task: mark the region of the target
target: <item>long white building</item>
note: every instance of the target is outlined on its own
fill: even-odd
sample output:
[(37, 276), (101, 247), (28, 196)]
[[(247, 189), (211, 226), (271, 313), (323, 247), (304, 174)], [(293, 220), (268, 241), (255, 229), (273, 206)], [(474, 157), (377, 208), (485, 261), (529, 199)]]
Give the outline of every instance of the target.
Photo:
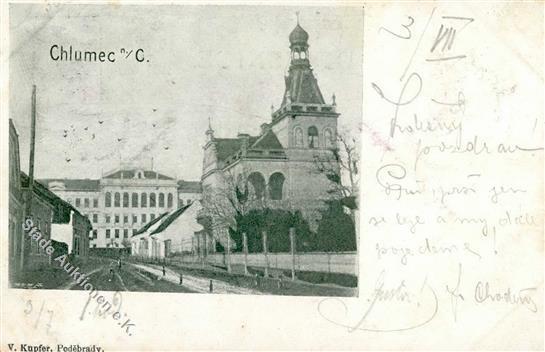
[(200, 182), (186, 181), (180, 181), (152, 170), (137, 168), (122, 167), (107, 173), (99, 179), (45, 179), (40, 181), (61, 198), (71, 204), (90, 219), (93, 229), (89, 245), (94, 248), (103, 248), (110, 247), (117, 248), (130, 247), (130, 238), (139, 229), (162, 214), (172, 211), (182, 205), (187, 205), (201, 198)]

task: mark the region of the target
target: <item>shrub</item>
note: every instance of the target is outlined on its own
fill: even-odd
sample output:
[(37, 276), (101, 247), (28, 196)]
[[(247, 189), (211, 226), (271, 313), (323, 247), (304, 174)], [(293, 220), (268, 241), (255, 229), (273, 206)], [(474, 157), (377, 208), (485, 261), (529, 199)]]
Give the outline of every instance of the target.
[(248, 251), (251, 253), (258, 253), (263, 252), (263, 241), (262, 237), (263, 231), (267, 231), (267, 243), (269, 252), (289, 252), (291, 248), (289, 233), (290, 227), (294, 227), (296, 234), (296, 246), (298, 251), (306, 250), (309, 246), (309, 239), (312, 235), (307, 222), (303, 217), (300, 210), (292, 213), (285, 210), (264, 208), (266, 209), (256, 209), (250, 210), (246, 215), (238, 214), (235, 218), (237, 229), (230, 228), (229, 231), (231, 237), (236, 244), (236, 251), (243, 251), (242, 233), (246, 231), (247, 237)]
[(340, 201), (329, 201), (327, 210), (322, 211), (322, 217), (319, 222), (316, 236), (316, 240), (312, 242), (313, 250), (330, 252), (347, 251), (356, 251), (356, 236), (354, 223), (350, 215), (346, 214)]

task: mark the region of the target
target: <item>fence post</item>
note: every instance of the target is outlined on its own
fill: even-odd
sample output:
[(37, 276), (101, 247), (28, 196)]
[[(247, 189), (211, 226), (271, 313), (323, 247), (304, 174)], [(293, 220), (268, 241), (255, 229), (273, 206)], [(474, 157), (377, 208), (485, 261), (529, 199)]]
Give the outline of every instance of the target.
[(197, 255), (197, 259), (200, 261), (200, 237), (197, 233), (196, 238), (196, 242), (197, 242), (195, 250), (195, 254)]
[(269, 275), (268, 271), (269, 271), (268, 249), (267, 246), (267, 232), (265, 231), (262, 232), (263, 247), (263, 251), (265, 260), (264, 277), (268, 277)]
[(204, 257), (206, 258), (208, 255), (208, 249), (209, 241), (207, 233), (203, 233), (204, 250)]
[(198, 241), (199, 251), (199, 256), (201, 264), (201, 267), (204, 268), (204, 251), (202, 234), (199, 234), (199, 238), (198, 236), (199, 242)]
[(295, 228), (291, 227), (289, 229), (290, 242), (292, 261), (292, 265), (291, 272), (292, 280), (295, 280), (295, 255), (296, 251), (295, 240)]
[(230, 235), (227, 231), (227, 238), (226, 257), (226, 261), (227, 269), (228, 273), (231, 273), (231, 264), (230, 260), (231, 240)]
[(248, 250), (247, 237), (246, 232), (243, 232), (243, 241), (244, 259), (244, 274), (247, 275), (249, 274), (248, 269)]

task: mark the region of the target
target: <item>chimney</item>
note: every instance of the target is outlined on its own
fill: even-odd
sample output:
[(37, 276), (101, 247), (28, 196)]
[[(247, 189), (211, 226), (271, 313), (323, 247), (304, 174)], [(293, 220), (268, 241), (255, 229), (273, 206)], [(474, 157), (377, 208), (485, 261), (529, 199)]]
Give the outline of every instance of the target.
[(268, 125), (270, 124), (264, 123), (260, 125), (261, 131), (261, 135), (264, 135), (268, 130), (270, 126)]
[(242, 140), (241, 150), (243, 156), (246, 155), (247, 150), (249, 146), (249, 135), (245, 133), (239, 133), (236, 137)]

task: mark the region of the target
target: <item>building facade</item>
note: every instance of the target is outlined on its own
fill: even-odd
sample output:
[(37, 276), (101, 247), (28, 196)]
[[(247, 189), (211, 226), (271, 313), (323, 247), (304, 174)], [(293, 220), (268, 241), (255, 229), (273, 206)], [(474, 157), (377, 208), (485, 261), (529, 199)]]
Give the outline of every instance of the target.
[(11, 279), (20, 264), (21, 247), (22, 227), (24, 211), (23, 204), (23, 196), (21, 182), (19, 144), (18, 135), (11, 119), (9, 121), (9, 217), (8, 221), (9, 245), (9, 274)]
[[(89, 244), (89, 234), (92, 228), (88, 219), (79, 213), (76, 209), (56, 195), (35, 179), (32, 184), (32, 191), (29, 186), (30, 180), (26, 173), (21, 172), (18, 136), (14, 124), (10, 118), (9, 133), (9, 257), (9, 266), (10, 282), (24, 280), (25, 273), (52, 265), (51, 257), (37, 241), (29, 237), (23, 230), (23, 223), (28, 218), (32, 219), (33, 225), (39, 229), (41, 234), (40, 239), (50, 240), (54, 241), (56, 236), (63, 232), (67, 234), (66, 239), (62, 241), (73, 248), (72, 254), (83, 258), (87, 256)], [(57, 227), (63, 227), (63, 231), (57, 232)]]
[(89, 254), (90, 236), (89, 236), (92, 230), (92, 226), (88, 218), (80, 213), (70, 205), (67, 204), (62, 214), (57, 213), (54, 217), (53, 222), (51, 225), (51, 239), (56, 241), (65, 243), (67, 246), (67, 253), (79, 258), (87, 258)]
[[(29, 177), (25, 174), (21, 172), (21, 181), (24, 203), (30, 202), (29, 211), (28, 216), (25, 209), (25, 219), (28, 217), (32, 219), (34, 225), (40, 230), (41, 238), (48, 240), (53, 240), (66, 243), (69, 249), (68, 253), (75, 257), (84, 258), (88, 257), (89, 239), (89, 235), (92, 229), (92, 226), (88, 218), (79, 213), (74, 207), (59, 197), (38, 181), (33, 181), (32, 192), (30, 194), (29, 181)], [(17, 245), (18, 248), (24, 248), (24, 252), (21, 255), (24, 270), (32, 270), (52, 264), (51, 263), (51, 257), (46, 253), (45, 248), (41, 247), (35, 240), (31, 240), (25, 233), (18, 241), (23, 243)]]
[(193, 203), (193, 202), (201, 199), (202, 194), (202, 190), (201, 183), (197, 181), (192, 181), (178, 180), (178, 207), (180, 207)]
[[(238, 184), (240, 179), (250, 185), (252, 196), (258, 203), (267, 207), (300, 210), (312, 229), (316, 229), (325, 200), (332, 197), (327, 191), (331, 188), (331, 183), (323, 173), (319, 171), (317, 160), (334, 160), (332, 151), (336, 146), (337, 122), (339, 115), (336, 111), (335, 95), (329, 104), (325, 102), (309, 61), (308, 40), (310, 35), (298, 24), (289, 36), (291, 60), (288, 74), (285, 78), (285, 90), (279, 108), (272, 112), (271, 121), (261, 125), (261, 133), (256, 136), (241, 133), (235, 138), (216, 138), (214, 130), (210, 127), (206, 132), (206, 143), (204, 147), (203, 174), (202, 179), (203, 197), (210, 206), (209, 195), (219, 189), (229, 188), (229, 183)], [(224, 245), (227, 234), (227, 224), (216, 217), (213, 222), (214, 237), (220, 239)], [(338, 164), (332, 162), (332, 167), (338, 170)], [(214, 213), (218, 209), (213, 209), (210, 217), (215, 218)]]
[(132, 255), (144, 258), (157, 259), (161, 259), (172, 255), (193, 254), (204, 252), (204, 245), (208, 244), (207, 251), (212, 252), (215, 244), (212, 238), (203, 232), (203, 226), (197, 222), (197, 215), (201, 209), (200, 202), (191, 202), (167, 214), (157, 221), (149, 224), (131, 238), (132, 250)]
[(178, 181), (173, 178), (151, 170), (126, 167), (121, 167), (107, 173), (98, 180), (84, 179), (47, 179), (41, 181), (48, 185), (49, 189), (71, 204), (83, 214), (87, 216), (93, 225), (90, 242), (91, 248), (123, 248), (130, 247), (130, 237), (146, 224), (163, 214), (176, 209), (181, 201), (190, 202), (200, 199), (199, 182)]

